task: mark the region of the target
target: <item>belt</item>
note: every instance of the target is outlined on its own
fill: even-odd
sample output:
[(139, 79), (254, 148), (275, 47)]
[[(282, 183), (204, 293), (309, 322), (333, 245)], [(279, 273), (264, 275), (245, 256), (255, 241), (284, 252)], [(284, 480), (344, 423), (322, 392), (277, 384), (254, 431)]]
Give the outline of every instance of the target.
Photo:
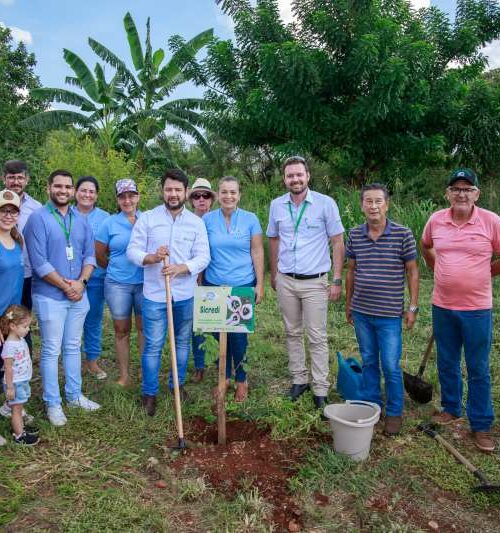
[(293, 278), (299, 280), (303, 280), (316, 279), (321, 277), (328, 273), (324, 272), (323, 273), (313, 274), (310, 275), (293, 273), (284, 273), (282, 274)]

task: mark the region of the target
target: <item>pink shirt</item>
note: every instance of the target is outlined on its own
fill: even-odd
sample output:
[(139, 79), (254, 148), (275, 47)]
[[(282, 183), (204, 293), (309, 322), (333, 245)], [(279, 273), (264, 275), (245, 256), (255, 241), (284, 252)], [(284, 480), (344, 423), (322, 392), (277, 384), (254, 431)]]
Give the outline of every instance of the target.
[(434, 271), (434, 286), (432, 303), (437, 306), (453, 310), (472, 310), (492, 308), (492, 296), (491, 263), (493, 254), (500, 254), (500, 217), (492, 212), (475, 206), (471, 217), (467, 223), (458, 226), (451, 218), (451, 208), (438, 211), (431, 216), (423, 231), (422, 241), (425, 246), (434, 248), (436, 255)]

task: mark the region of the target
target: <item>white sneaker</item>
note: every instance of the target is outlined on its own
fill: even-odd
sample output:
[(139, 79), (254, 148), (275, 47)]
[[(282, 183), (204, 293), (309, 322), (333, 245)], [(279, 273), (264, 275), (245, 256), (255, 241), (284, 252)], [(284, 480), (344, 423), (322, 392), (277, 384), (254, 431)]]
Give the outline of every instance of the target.
[(47, 415), (49, 420), (52, 425), (57, 426), (64, 426), (67, 422), (66, 416), (65, 416), (61, 406), (57, 405), (58, 406), (51, 406), (47, 407)]
[(68, 407), (78, 407), (85, 410), (90, 411), (94, 411), (100, 409), (101, 406), (97, 403), (89, 399), (82, 394), (76, 399), (67, 402)]
[[(12, 410), (10, 406), (8, 404), (6, 400), (3, 405), (0, 408), (0, 415), (6, 418), (11, 418), (12, 414)], [(34, 419), (34, 417), (26, 412), (27, 411), (23, 408), (22, 414), (25, 424), (29, 425), (29, 424), (33, 423)]]
[(6, 444), (7, 442), (5, 438), (0, 435), (0, 446), (2, 446)]

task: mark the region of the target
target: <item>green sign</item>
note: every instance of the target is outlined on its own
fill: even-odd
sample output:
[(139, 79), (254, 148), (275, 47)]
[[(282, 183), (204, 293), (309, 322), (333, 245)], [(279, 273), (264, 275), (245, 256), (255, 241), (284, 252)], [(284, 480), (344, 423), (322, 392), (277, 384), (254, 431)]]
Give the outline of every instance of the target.
[(255, 332), (255, 319), (254, 315), (255, 301), (254, 287), (207, 287), (201, 286), (195, 288), (193, 330), (197, 332), (230, 332), (251, 333)]

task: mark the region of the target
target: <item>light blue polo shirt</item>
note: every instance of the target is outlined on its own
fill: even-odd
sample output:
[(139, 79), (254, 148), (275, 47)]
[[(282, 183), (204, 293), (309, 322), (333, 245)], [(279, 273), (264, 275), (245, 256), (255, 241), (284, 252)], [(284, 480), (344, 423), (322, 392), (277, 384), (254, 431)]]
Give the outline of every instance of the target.
[[(79, 213), (83, 216), (86, 216), (88, 222), (91, 227), (94, 237), (95, 238), (101, 225), (110, 215), (109, 213), (97, 207), (96, 207), (86, 215)], [(106, 269), (101, 267), (97, 266), (92, 274), (92, 279), (104, 278), (106, 274)]]
[(330, 197), (314, 191), (309, 190), (304, 200), (299, 206), (295, 206), (289, 192), (271, 202), (267, 232), (267, 236), (272, 238), (279, 237), (278, 264), (278, 271), (282, 273), (292, 273), (306, 275), (313, 275), (328, 272), (331, 268), (330, 247), (330, 238), (344, 232), (338, 208), (334, 200)]
[(231, 222), (228, 230), (223, 213), (220, 208), (203, 216), (203, 220), (206, 226), (209, 240), (211, 261), (204, 274), (206, 280), (215, 285), (242, 286), (253, 282), (256, 278), (251, 255), (251, 240), (254, 235), (262, 234), (261, 224), (255, 214), (238, 208), (231, 214)]
[[(128, 260), (126, 253), (133, 227), (124, 213), (120, 213), (112, 215), (102, 222), (96, 236), (96, 240), (108, 246), (109, 250), (109, 260), (106, 277), (118, 283), (133, 284), (139, 284), (143, 283), (143, 269)], [(141, 216), (138, 210), (136, 213), (138, 219)]]

